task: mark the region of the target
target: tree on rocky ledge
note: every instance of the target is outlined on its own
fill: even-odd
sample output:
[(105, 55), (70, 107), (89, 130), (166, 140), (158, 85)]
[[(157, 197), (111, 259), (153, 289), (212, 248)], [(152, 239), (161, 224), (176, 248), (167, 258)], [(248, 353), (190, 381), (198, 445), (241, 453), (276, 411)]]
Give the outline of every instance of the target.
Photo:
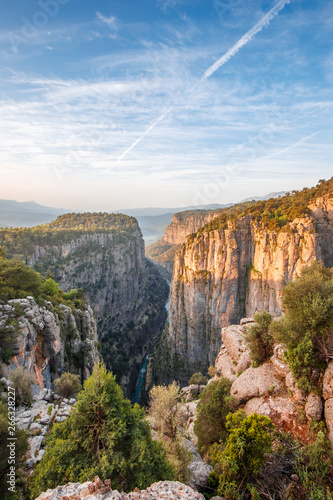
[(131, 406), (130, 400), (126, 400), (112, 373), (107, 372), (102, 364), (97, 364), (94, 369), (92, 376), (85, 382), (83, 391), (79, 394), (77, 403), (70, 417), (65, 422), (55, 425), (48, 441), (46, 451), (31, 480), (31, 498), (36, 498), (42, 491), (69, 482), (81, 482), (92, 480), (97, 474), (102, 480), (110, 479), (112, 488), (129, 491), (137, 487), (144, 489), (155, 481), (173, 479), (173, 469), (166, 461), (164, 448), (160, 444), (152, 440), (150, 428), (144, 417), (144, 411), (137, 405)]

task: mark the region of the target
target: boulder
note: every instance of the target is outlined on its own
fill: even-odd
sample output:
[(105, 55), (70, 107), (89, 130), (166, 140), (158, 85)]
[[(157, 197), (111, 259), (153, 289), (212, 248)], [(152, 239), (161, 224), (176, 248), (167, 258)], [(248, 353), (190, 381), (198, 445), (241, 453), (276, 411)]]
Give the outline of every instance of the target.
[(270, 360), (274, 367), (277, 373), (283, 377), (287, 377), (285, 376), (290, 372), (290, 368), (288, 364), (284, 361), (284, 353), (286, 349), (286, 347), (282, 344), (276, 344), (274, 348), (274, 352), (272, 358), (271, 356)]
[(330, 361), (326, 370), (325, 371), (323, 379), (323, 396), (325, 400), (332, 398), (333, 398), (333, 361)]
[(255, 320), (252, 318), (242, 318), (240, 321), (240, 325), (243, 326), (241, 325), (246, 325), (251, 323), (255, 323)]
[(279, 397), (260, 397), (254, 398), (248, 401), (245, 406), (244, 410), (248, 416), (255, 413), (271, 418), (276, 425), (280, 426), (286, 430), (292, 430), (298, 425), (296, 420), (297, 416), (293, 405), (289, 398)]
[(323, 411), (323, 402), (321, 396), (313, 393), (310, 393), (307, 398), (306, 401), (305, 408), (305, 412), (308, 419), (320, 421), (322, 419)]
[(188, 485), (195, 490), (197, 490), (206, 486), (208, 481), (208, 477), (213, 468), (209, 465), (203, 461), (194, 444), (191, 440), (185, 439), (184, 444), (185, 448), (192, 453), (192, 459), (190, 464), (188, 468), (190, 475)]
[(221, 333), (222, 341), (226, 349), (228, 354), (234, 362), (238, 364), (242, 355), (245, 354), (248, 360), (248, 367), (250, 363), (250, 352), (245, 344), (244, 339), (244, 328), (239, 325), (232, 325), (224, 328), (223, 327)]
[(280, 388), (281, 384), (277, 377), (273, 365), (269, 363), (266, 363), (257, 368), (249, 368), (234, 381), (231, 387), (231, 393), (237, 400), (241, 404), (246, 402), (253, 398), (262, 396)]
[(333, 450), (333, 398), (329, 398), (325, 403), (325, 420), (328, 431), (328, 437), (330, 441), (332, 450)]
[(297, 384), (291, 372), (289, 372), (286, 377), (285, 382), (287, 387), (291, 392), (293, 396), (297, 402), (304, 402), (306, 398), (306, 394), (303, 390), (298, 388)]

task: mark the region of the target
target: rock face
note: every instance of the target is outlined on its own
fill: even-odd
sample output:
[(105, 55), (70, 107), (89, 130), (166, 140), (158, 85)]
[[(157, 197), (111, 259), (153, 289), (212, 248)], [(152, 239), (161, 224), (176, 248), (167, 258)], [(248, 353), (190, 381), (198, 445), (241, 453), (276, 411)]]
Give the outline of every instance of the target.
[(242, 373), (233, 383), (230, 391), (231, 395), (235, 397), (238, 402), (242, 404), (255, 397), (259, 397), (268, 394), (280, 388), (280, 382), (276, 375), (275, 369), (271, 363), (266, 363), (257, 368), (249, 368)]
[(297, 275), (303, 266), (322, 259), (325, 265), (331, 265), (333, 253), (332, 199), (326, 198), (317, 200), (313, 208), (312, 218), (296, 219), (291, 223), (288, 230), (276, 232), (263, 228), (249, 215), (235, 221), (229, 221), (223, 229), (202, 228), (198, 233), (189, 236), (176, 255), (170, 293), (169, 334), (175, 356), (183, 362), (180, 380), (195, 371), (205, 372), (209, 365), (213, 364), (221, 346), (221, 328), (238, 323), (242, 317), (252, 317), (256, 311), (268, 310), (273, 316), (279, 316), (281, 312), (280, 296), (283, 286)]
[[(138, 374), (144, 358), (164, 327), (167, 315), (165, 307), (168, 296), (168, 285), (158, 272), (152, 263), (145, 258), (145, 251), (141, 231), (135, 219), (131, 218), (131, 226), (127, 231), (115, 230), (77, 231), (66, 229), (50, 232), (49, 241), (55, 242), (46, 244), (44, 237), (38, 244), (38, 235), (33, 235), (34, 246), (29, 248), (24, 256), (28, 265), (45, 275), (48, 269), (53, 275), (55, 279), (66, 292), (74, 288), (82, 288), (88, 298), (91, 306), (97, 311), (98, 335), (102, 343), (102, 352), (107, 368), (113, 370), (125, 391), (127, 398), (133, 394)], [(14, 255), (12, 248), (8, 248), (3, 242), (8, 258)], [(23, 235), (27, 238), (28, 228)]]
[(199, 228), (213, 220), (219, 214), (220, 210), (212, 211), (214, 210), (199, 210), (192, 212), (183, 212), (174, 214), (171, 223), (167, 228), (164, 236), (158, 241), (147, 247), (146, 252), (150, 259), (152, 259), (156, 264), (165, 268), (169, 274), (169, 278), (171, 278), (173, 267), (175, 254), (188, 235), (196, 232)]
[(155, 483), (145, 490), (140, 491), (137, 487), (134, 492), (126, 494), (111, 489), (111, 484), (109, 480), (103, 482), (96, 476), (93, 482), (87, 482), (82, 484), (78, 483), (69, 483), (65, 486), (59, 486), (53, 490), (48, 490), (40, 495), (36, 500), (65, 500), (70, 499), (81, 500), (85, 499), (94, 500), (161, 500), (204, 500), (204, 496), (195, 491), (191, 488), (179, 482), (175, 482), (167, 481)]
[(7, 305), (0, 305), (0, 343), (1, 349), (11, 349), (13, 356), (9, 361), (9, 365), (2, 364), (3, 374), (10, 378), (10, 371), (18, 367), (23, 367), (25, 371), (31, 375), (34, 383), (34, 392), (39, 393), (42, 388), (50, 389), (52, 380), (65, 371), (69, 371), (79, 374), (82, 380), (89, 376), (95, 363), (99, 359), (96, 321), (94, 313), (89, 305), (81, 310), (73, 310), (65, 305), (60, 305), (57, 312), (50, 302), (46, 302), (45, 306), (40, 307), (32, 297), (27, 298), (10, 300)]

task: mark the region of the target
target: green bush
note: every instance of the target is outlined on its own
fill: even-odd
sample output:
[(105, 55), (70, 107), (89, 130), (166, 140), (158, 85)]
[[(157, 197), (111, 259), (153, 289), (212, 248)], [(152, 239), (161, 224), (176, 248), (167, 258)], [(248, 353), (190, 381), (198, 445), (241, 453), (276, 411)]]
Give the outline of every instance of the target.
[(43, 293), (45, 293), (47, 295), (51, 296), (59, 294), (60, 290), (61, 290), (59, 284), (55, 282), (52, 278), (47, 278), (43, 284)]
[(83, 482), (91, 480), (97, 475), (103, 480), (110, 479), (113, 489), (130, 491), (137, 487), (143, 490), (156, 481), (173, 479), (173, 471), (165, 458), (165, 451), (160, 444), (152, 440), (150, 428), (144, 417), (144, 411), (137, 405), (132, 406), (129, 400), (124, 399), (123, 394), (112, 373), (107, 372), (101, 364), (95, 366), (92, 376), (84, 384), (84, 388), (79, 394), (76, 409), (67, 420), (54, 426), (48, 441), (45, 454), (37, 466), (31, 481), (31, 499), (35, 498), (43, 491), (68, 482)]
[(30, 405), (32, 400), (33, 392), (33, 380), (31, 376), (22, 368), (24, 367), (19, 367), (14, 370), (11, 370), (9, 374), (9, 378), (11, 382), (11, 387), (15, 388), (15, 401), (17, 406), (22, 404), (26, 405)]
[(250, 355), (253, 366), (259, 366), (272, 356), (273, 350), (274, 340), (269, 330), (269, 328), (273, 318), (268, 312), (264, 311), (260, 313), (256, 313), (254, 317), (256, 324), (250, 326), (245, 328), (245, 341), (250, 350)]
[(69, 398), (73, 395), (79, 393), (82, 389), (82, 387), (79, 380), (79, 376), (73, 374), (69, 372), (65, 372), (67, 373), (62, 374), (60, 378), (59, 378), (54, 381), (55, 391), (56, 393), (65, 398)]
[(8, 365), (11, 364), (9, 363), (12, 357), (13, 357), (13, 353), (11, 348), (3, 348), (1, 352), (1, 355), (2, 361)]
[(210, 451), (210, 458), (214, 466), (214, 470), (211, 474), (211, 483), (217, 484), (217, 488), (218, 494), (226, 496), (229, 499), (238, 498), (238, 493), (242, 488), (246, 490), (246, 486), (258, 473), (260, 468), (263, 464), (267, 453), (271, 452), (274, 438), (274, 425), (269, 418), (255, 413), (247, 417), (244, 411), (239, 410), (238, 412), (227, 416), (226, 427), (229, 432), (229, 435), (225, 446), (221, 444), (214, 444)]
[(231, 381), (222, 377), (219, 381), (213, 381), (207, 385), (201, 395), (197, 408), (197, 417), (194, 426), (194, 431), (198, 439), (198, 451), (204, 456), (212, 444), (226, 438), (227, 434), (226, 425), (226, 418), (228, 414), (236, 409), (236, 401), (230, 394)]
[(285, 315), (281, 321), (274, 321), (271, 325), (271, 330), (275, 340), (283, 342), (287, 347), (285, 357), (300, 388), (310, 390), (313, 384), (311, 377), (313, 370), (325, 367), (330, 358), (330, 352), (329, 345), (332, 340), (333, 332), (333, 278), (332, 271), (324, 267), (321, 262), (315, 262), (310, 266), (304, 267), (299, 277), (285, 286), (282, 291), (282, 304)]

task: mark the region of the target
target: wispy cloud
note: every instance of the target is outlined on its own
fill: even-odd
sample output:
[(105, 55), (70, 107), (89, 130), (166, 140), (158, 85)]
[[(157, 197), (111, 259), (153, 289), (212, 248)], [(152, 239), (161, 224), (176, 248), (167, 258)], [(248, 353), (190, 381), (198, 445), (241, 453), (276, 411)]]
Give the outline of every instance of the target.
[(112, 16), (107, 17), (97, 11), (96, 14), (98, 19), (103, 23), (112, 28), (115, 28), (116, 26), (117, 21), (116, 17), (111, 15)]
[[(212, 65), (206, 70), (201, 78), (201, 81), (205, 81), (209, 78), (220, 68), (227, 62), (244, 46), (251, 41), (253, 37), (265, 27), (269, 25), (270, 22), (291, 0), (279, 0), (270, 10), (270, 11), (266, 14), (230, 49)], [(165, 117), (173, 111), (175, 105), (174, 103), (167, 111), (162, 113), (157, 120), (152, 123), (139, 138), (134, 141), (118, 158), (118, 162), (124, 159), (130, 151), (131, 151), (155, 128)], [(190, 90), (189, 95), (195, 93), (197, 86), (197, 84)]]

